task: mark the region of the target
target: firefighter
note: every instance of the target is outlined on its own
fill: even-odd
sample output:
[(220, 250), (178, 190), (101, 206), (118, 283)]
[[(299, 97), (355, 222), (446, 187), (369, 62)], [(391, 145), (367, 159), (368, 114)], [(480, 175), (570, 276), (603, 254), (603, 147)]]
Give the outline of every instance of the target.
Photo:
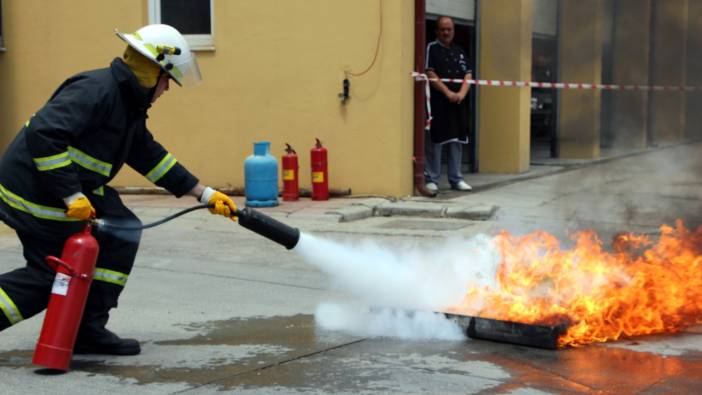
[[(175, 28), (165, 25), (148, 25), (131, 34), (115, 33), (128, 44), (122, 58), (115, 58), (107, 68), (80, 73), (66, 80), (43, 106), (23, 126), (0, 160), (0, 218), (15, 230), (22, 244), (26, 266), (0, 275), (0, 331), (44, 310), (47, 306), (55, 274), (45, 262), (47, 255), (60, 256), (65, 238), (83, 229), (86, 221), (96, 217), (108, 217), (124, 223), (140, 224), (139, 220), (122, 202), (117, 192), (106, 184), (115, 177), (125, 163), (154, 183), (178, 197), (188, 195), (215, 206), (209, 211), (234, 219), (236, 206), (228, 196), (202, 184), (160, 144), (156, 141), (146, 126), (147, 110), (168, 89), (171, 81), (181, 86), (193, 85), (201, 80), (196, 60), (183, 36)], [(137, 340), (121, 338), (106, 328), (110, 309), (117, 307), (118, 298), (128, 280), (138, 248), (140, 232), (126, 239), (107, 232), (96, 231), (95, 235), (100, 247), (94, 277), (73, 352), (119, 355), (137, 355), (141, 347)]]

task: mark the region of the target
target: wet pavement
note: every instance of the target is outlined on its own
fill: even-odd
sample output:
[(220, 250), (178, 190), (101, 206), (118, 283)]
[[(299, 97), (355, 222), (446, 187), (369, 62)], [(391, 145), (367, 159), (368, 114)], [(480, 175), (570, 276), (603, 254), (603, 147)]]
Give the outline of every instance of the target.
[[(144, 233), (140, 253), (118, 308), (113, 312), (109, 327), (121, 335), (141, 339), (143, 347), (141, 355), (124, 357), (88, 355), (75, 356), (69, 374), (52, 375), (31, 364), (32, 351), (41, 326), (42, 315), (24, 321), (0, 334), (0, 380), (2, 393), (52, 394), (58, 393), (89, 394), (331, 393), (338, 394), (547, 394), (554, 393), (655, 394), (702, 393), (702, 325), (689, 328), (681, 333), (645, 336), (560, 350), (547, 350), (481, 340), (426, 340), (360, 335), (322, 328), (315, 319), (315, 312), (322, 301), (349, 300), (350, 296), (334, 287), (323, 273), (299, 256), (228, 221), (197, 211)], [(436, 199), (417, 197), (398, 199), (375, 197), (333, 199), (326, 202), (288, 202), (262, 211), (307, 233), (339, 241), (374, 240), (383, 246), (417, 245), (429, 249), (440, 240), (457, 235), (467, 237), (506, 229), (518, 233), (541, 228), (562, 236), (572, 229), (595, 228), (605, 240), (624, 230), (655, 233), (659, 225), (682, 217), (690, 227), (702, 224), (702, 144), (687, 144), (596, 163), (557, 164), (557, 171), (536, 170), (532, 178), (521, 175), (510, 180), (502, 176), (481, 175), (481, 186), (473, 193), (444, 192)], [(155, 195), (125, 196), (125, 201), (146, 223), (161, 218), (196, 202)], [(21, 249), (10, 229), (0, 227), (0, 270), (7, 271), (21, 265)], [(469, 218), (436, 216), (437, 208), (470, 211), (491, 214)]]
[[(355, 338), (316, 329), (312, 314), (197, 323), (185, 328), (196, 333), (193, 337), (145, 343), (141, 356), (126, 357), (76, 356), (71, 366), (72, 372), (66, 375), (25, 377), (34, 380), (69, 380), (84, 377), (109, 376), (130, 387), (127, 393), (142, 393), (141, 389), (187, 383), (187, 388), (166, 390), (162, 393), (209, 393), (227, 391), (239, 393), (279, 392), (350, 393), (527, 393), (633, 393), (699, 393), (702, 370), (701, 334), (694, 330), (682, 334), (652, 336), (584, 347), (553, 351), (478, 340), (452, 341), (406, 341), (389, 338)], [(6, 374), (16, 370), (40, 372), (31, 362), (31, 350), (0, 352), (0, 366)]]

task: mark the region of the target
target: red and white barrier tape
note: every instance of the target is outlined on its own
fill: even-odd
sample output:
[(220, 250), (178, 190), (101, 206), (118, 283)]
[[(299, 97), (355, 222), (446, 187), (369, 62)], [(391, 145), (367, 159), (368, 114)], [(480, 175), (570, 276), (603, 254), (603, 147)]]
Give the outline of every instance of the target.
[[(557, 89), (589, 89), (612, 90), (620, 90), (631, 91), (635, 90), (644, 91), (680, 91), (693, 92), (702, 90), (702, 86), (686, 86), (636, 85), (600, 84), (576, 83), (557, 83), (545, 82), (523, 81), (495, 80), (477, 80), (449, 79), (441, 78), (440, 80), (444, 82), (459, 83), (467, 82), (468, 84), (485, 86), (514, 87), (548, 88)], [(415, 80), (436, 81), (436, 79), (431, 79), (425, 74), (413, 72), (412, 76)]]
[[(503, 87), (520, 87), (563, 89), (571, 89), (594, 90), (592, 89), (607, 90), (640, 91), (651, 91), (658, 92), (662, 91), (673, 92), (679, 91), (690, 92), (702, 91), (702, 86), (684, 86), (636, 85), (600, 84), (576, 83), (561, 83), (522, 81), (496, 80), (453, 79), (441, 78), (442, 79), (429, 78), (428, 75), (416, 72), (412, 72), (412, 77), (417, 81), (435, 81), (439, 80), (443, 82), (458, 83), (462, 83), (466, 82), (470, 85)], [(429, 131), (431, 124), (430, 91), (428, 82), (425, 86), (427, 105), (427, 121), (425, 129)]]

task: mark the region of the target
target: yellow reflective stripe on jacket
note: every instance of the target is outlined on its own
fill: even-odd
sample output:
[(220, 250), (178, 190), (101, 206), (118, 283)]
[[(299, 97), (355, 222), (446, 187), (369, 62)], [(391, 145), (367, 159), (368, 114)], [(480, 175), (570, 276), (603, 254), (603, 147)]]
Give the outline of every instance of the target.
[(50, 207), (37, 204), (24, 199), (5, 188), (4, 185), (0, 184), (0, 199), (10, 206), (16, 209), (27, 213), (39, 218), (51, 220), (64, 221), (79, 221), (79, 219), (66, 216), (65, 209)]
[(169, 152), (152, 170), (147, 173), (146, 178), (154, 183), (164, 176), (177, 162), (177, 160)]
[(32, 114), (28, 120), (26, 121), (25, 126), (26, 127), (28, 127), (30, 125), (31, 119), (31, 118), (35, 116), (35, 114)]
[(101, 268), (96, 268), (94, 275), (94, 280), (96, 280), (114, 284), (121, 286), (125, 286), (129, 275), (112, 270)]
[(101, 186), (94, 190), (93, 189), (93, 193), (96, 195), (100, 196), (104, 196), (104, 186)]
[(3, 289), (0, 286), (0, 308), (8, 319), (11, 324), (13, 325), (20, 321), (24, 319), (16, 305)]
[(58, 154), (39, 158), (33, 158), (34, 163), (39, 171), (46, 171), (70, 165), (72, 162), (67, 151)]
[(93, 171), (106, 177), (109, 177), (112, 168), (111, 164), (97, 159), (81, 151), (74, 147), (70, 146), (68, 148), (69, 155), (72, 160), (79, 165), (89, 170)]

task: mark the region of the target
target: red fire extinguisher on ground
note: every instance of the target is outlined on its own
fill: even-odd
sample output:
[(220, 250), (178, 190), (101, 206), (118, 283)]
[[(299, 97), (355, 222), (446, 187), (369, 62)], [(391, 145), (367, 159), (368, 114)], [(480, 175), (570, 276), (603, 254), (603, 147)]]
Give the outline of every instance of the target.
[(286, 149), (285, 147), (286, 154), (282, 158), (282, 168), (283, 190), (282, 196), (284, 201), (295, 201), (299, 199), (298, 162), (298, 158), (294, 149), (290, 145), (286, 143)]
[(311, 152), (312, 189), (311, 198), (313, 200), (328, 200), (329, 196), (328, 183), (327, 149), (323, 147), (319, 139), (316, 137), (316, 143)]
[(33, 357), (32, 363), (52, 369), (67, 371), (72, 357), (74, 345), (88, 295), (93, 276), (99, 249), (97, 241), (91, 234), (92, 228), (89, 223), (81, 232), (75, 234), (68, 238), (64, 245), (61, 259), (51, 256), (46, 257), (46, 261), (56, 272), (51, 294), (41, 332)]

